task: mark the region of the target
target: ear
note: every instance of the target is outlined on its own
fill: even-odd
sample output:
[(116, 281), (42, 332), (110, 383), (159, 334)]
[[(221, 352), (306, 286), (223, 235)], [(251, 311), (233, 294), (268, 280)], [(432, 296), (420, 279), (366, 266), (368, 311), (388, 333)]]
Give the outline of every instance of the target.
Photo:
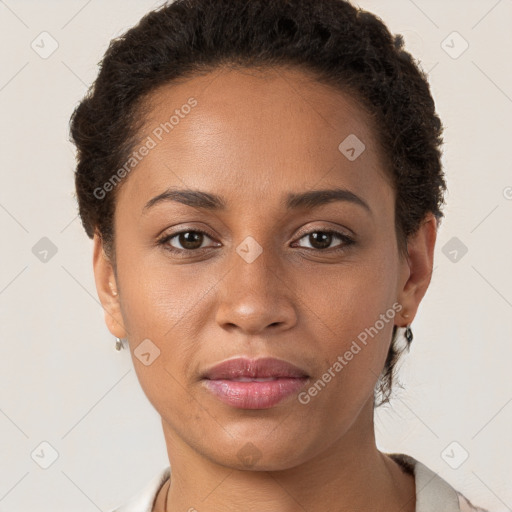
[(94, 238), (93, 264), (96, 288), (101, 303), (104, 310), (105, 322), (112, 335), (121, 338), (125, 338), (127, 334), (122, 317), (120, 303), (120, 296), (118, 291), (117, 282), (113, 266), (104, 250), (102, 239), (96, 231)]
[(425, 217), (416, 233), (411, 236), (407, 244), (408, 254), (401, 264), (402, 266), (401, 280), (399, 286), (398, 302), (403, 306), (400, 316), (402, 317), (404, 323), (398, 327), (404, 327), (412, 322), (417, 312), (420, 303), (427, 290), (431, 280), (433, 265), (433, 258), (434, 250), (437, 234), (438, 223), (436, 218), (432, 213), (428, 213)]

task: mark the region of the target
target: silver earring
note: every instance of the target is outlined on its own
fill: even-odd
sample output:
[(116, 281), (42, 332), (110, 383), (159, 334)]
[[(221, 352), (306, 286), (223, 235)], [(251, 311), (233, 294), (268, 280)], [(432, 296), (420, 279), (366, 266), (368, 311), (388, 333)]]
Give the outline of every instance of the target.
[(116, 337), (116, 341), (115, 348), (118, 352), (119, 351), (123, 348), (123, 343), (121, 338)]
[(405, 333), (404, 334), (407, 341), (409, 345), (410, 345), (413, 339), (413, 334), (409, 323), (406, 327)]

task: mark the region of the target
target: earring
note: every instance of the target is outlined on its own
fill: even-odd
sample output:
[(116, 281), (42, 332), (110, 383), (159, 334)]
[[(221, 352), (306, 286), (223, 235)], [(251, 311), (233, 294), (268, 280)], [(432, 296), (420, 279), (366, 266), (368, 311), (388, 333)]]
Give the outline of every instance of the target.
[(409, 345), (410, 345), (413, 339), (413, 334), (409, 323), (406, 327), (405, 333), (404, 334), (407, 341)]
[(123, 348), (123, 343), (121, 338), (116, 337), (116, 341), (115, 348), (118, 352), (119, 351)]

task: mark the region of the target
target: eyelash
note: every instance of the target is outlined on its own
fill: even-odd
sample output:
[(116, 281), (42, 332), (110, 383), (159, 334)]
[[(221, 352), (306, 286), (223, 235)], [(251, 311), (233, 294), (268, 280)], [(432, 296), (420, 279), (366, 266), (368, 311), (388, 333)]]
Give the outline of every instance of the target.
[[(338, 231), (325, 229), (326, 230), (316, 229), (302, 234), (298, 241), (314, 233), (321, 233), (333, 235), (344, 243), (333, 248), (319, 249), (304, 247), (300, 247), (298, 248), (321, 252), (332, 252), (336, 253), (344, 251), (350, 246), (354, 244), (355, 240), (347, 235)], [(162, 246), (171, 253), (184, 255), (185, 253), (200, 252), (208, 247), (204, 247), (195, 249), (179, 249), (168, 244), (169, 241), (183, 233), (197, 233), (205, 235), (209, 238), (213, 239), (206, 231), (187, 229), (174, 233), (170, 235), (166, 235), (157, 241), (157, 244)]]

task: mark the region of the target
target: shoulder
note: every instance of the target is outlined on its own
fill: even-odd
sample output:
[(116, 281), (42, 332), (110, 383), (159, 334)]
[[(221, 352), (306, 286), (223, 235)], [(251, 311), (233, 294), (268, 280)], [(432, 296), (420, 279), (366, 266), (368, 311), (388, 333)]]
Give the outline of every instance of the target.
[(167, 468), (163, 469), (157, 474), (139, 491), (136, 494), (132, 495), (130, 499), (120, 506), (107, 512), (152, 512), (154, 502), (161, 487), (170, 476), (170, 467)]
[(416, 512), (429, 512), (433, 510), (443, 510), (443, 512), (489, 512), (486, 510), (475, 506), (460, 492), (455, 489), (437, 473), (433, 471), (427, 466), (409, 455), (398, 453), (392, 453), (387, 455), (400, 465), (404, 471), (414, 475), (415, 479), (416, 497)]
[(459, 492), (457, 492), (459, 500), (459, 504), (460, 512), (489, 512), (488, 510), (478, 507), (474, 506), (466, 497)]

